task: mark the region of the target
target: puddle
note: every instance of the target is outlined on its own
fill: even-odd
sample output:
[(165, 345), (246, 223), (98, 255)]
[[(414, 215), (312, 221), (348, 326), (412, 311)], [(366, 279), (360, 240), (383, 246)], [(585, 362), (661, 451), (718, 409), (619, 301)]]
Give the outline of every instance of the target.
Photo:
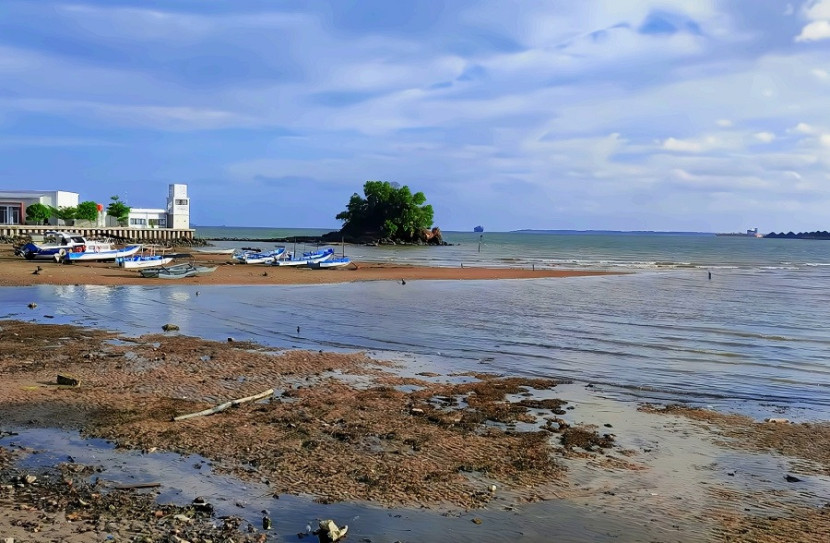
[(166, 452), (148, 453), (119, 449), (106, 440), (82, 437), (77, 432), (46, 428), (25, 429), (7, 428), (17, 434), (0, 436), (0, 447), (28, 450), (16, 465), (34, 473), (69, 461), (97, 468), (89, 480), (97, 480), (106, 487), (143, 483), (161, 483), (160, 487), (136, 492), (155, 492), (159, 503), (189, 504), (198, 495), (215, 505), (215, 516), (232, 515), (241, 517), (254, 526), (261, 526), (263, 510), (267, 510), (280, 541), (315, 541), (298, 535), (304, 534), (308, 525), (315, 527), (319, 519), (330, 518), (349, 526), (349, 539), (353, 541), (447, 541), (479, 543), (483, 541), (535, 541), (550, 540), (554, 533), (556, 542), (594, 542), (651, 540), (662, 531), (639, 525), (622, 516), (601, 514), (592, 507), (584, 507), (564, 500), (518, 505), (506, 497), (497, 497), (487, 509), (471, 511), (434, 509), (383, 508), (363, 503), (320, 504), (305, 496), (281, 495), (274, 497), (275, 489), (264, 482), (249, 483), (235, 477), (214, 473), (211, 461), (197, 455), (182, 455)]

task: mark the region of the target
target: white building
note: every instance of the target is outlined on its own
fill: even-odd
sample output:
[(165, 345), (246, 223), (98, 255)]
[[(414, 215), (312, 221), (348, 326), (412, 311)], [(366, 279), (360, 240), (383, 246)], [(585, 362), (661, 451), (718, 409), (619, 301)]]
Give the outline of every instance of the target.
[[(79, 203), (79, 193), (64, 191), (8, 191), (0, 190), (0, 224), (21, 225), (26, 223), (26, 207), (33, 204), (38, 203), (56, 208), (67, 207), (76, 207)], [(49, 224), (57, 224), (56, 219), (52, 217)]]
[[(133, 228), (160, 228), (189, 229), (189, 202), (186, 184), (170, 184), (167, 200), (166, 208), (131, 208), (126, 226)], [(63, 191), (0, 191), (0, 224), (19, 225), (26, 224), (26, 207), (34, 203), (39, 203), (56, 208), (75, 207), (79, 204), (79, 193)], [(99, 220), (97, 226), (120, 227), (116, 218), (105, 214), (106, 206), (102, 206), (105, 213), (99, 213)], [(58, 220), (54, 217), (49, 220), (49, 224), (56, 225)]]
[[(170, 184), (168, 194), (166, 208), (131, 208), (128, 218), (128, 226), (132, 228), (162, 228), (189, 229), (189, 201), (186, 184)], [(117, 226), (115, 217), (107, 217), (108, 226)]]

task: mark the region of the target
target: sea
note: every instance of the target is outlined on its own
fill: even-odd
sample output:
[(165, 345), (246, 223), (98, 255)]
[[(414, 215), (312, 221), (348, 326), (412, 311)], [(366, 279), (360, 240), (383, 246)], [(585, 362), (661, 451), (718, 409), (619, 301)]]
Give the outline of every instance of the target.
[[(794, 420), (828, 420), (830, 409), (830, 241), (717, 236), (705, 233), (511, 232), (502, 233), (444, 232), (445, 247), (333, 245), (336, 251), (357, 260), (436, 266), (484, 266), (541, 269), (603, 270), (618, 273), (603, 276), (510, 280), (452, 281), (382, 281), (319, 285), (197, 287), (184, 284), (110, 287), (77, 285), (0, 288), (0, 317), (62, 322), (118, 330), (135, 335), (158, 331), (161, 323), (176, 323), (184, 334), (220, 340), (232, 337), (278, 347), (372, 352), (374, 356), (409, 360), (451, 371), (486, 371), (499, 374), (559, 378), (602, 387), (609, 394), (641, 402), (680, 402), (738, 412), (757, 417), (786, 415)], [(196, 235), (221, 248), (286, 246), (294, 251), (312, 248), (290, 238), (322, 235), (326, 229), (196, 227)]]

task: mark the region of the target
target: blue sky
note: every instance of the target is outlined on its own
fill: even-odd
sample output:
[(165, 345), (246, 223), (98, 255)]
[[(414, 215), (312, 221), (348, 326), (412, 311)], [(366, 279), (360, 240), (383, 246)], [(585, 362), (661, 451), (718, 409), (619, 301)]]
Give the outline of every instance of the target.
[(134, 207), (163, 207), (169, 183), (188, 183), (194, 224), (339, 228), (334, 217), (366, 180), (390, 180), (424, 192), (435, 210), (435, 224), (446, 230), (468, 230), (481, 223), (491, 232), (524, 228), (733, 231), (758, 226), (762, 232), (830, 230), (830, 0), (496, 1), (413, 1), (117, 0), (77, 2), (4, 0), (0, 6), (0, 189), (70, 190), (102, 203), (116, 193)]

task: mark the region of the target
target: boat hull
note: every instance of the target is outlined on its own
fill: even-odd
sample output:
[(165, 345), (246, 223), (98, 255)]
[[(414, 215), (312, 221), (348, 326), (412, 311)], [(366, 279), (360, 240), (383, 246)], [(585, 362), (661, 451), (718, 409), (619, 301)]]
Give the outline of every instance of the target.
[(141, 249), (142, 245), (132, 245), (123, 249), (119, 249), (95, 251), (73, 252), (68, 252), (62, 257), (69, 262), (84, 261), (97, 261), (114, 260), (118, 258), (123, 258), (133, 256)]

